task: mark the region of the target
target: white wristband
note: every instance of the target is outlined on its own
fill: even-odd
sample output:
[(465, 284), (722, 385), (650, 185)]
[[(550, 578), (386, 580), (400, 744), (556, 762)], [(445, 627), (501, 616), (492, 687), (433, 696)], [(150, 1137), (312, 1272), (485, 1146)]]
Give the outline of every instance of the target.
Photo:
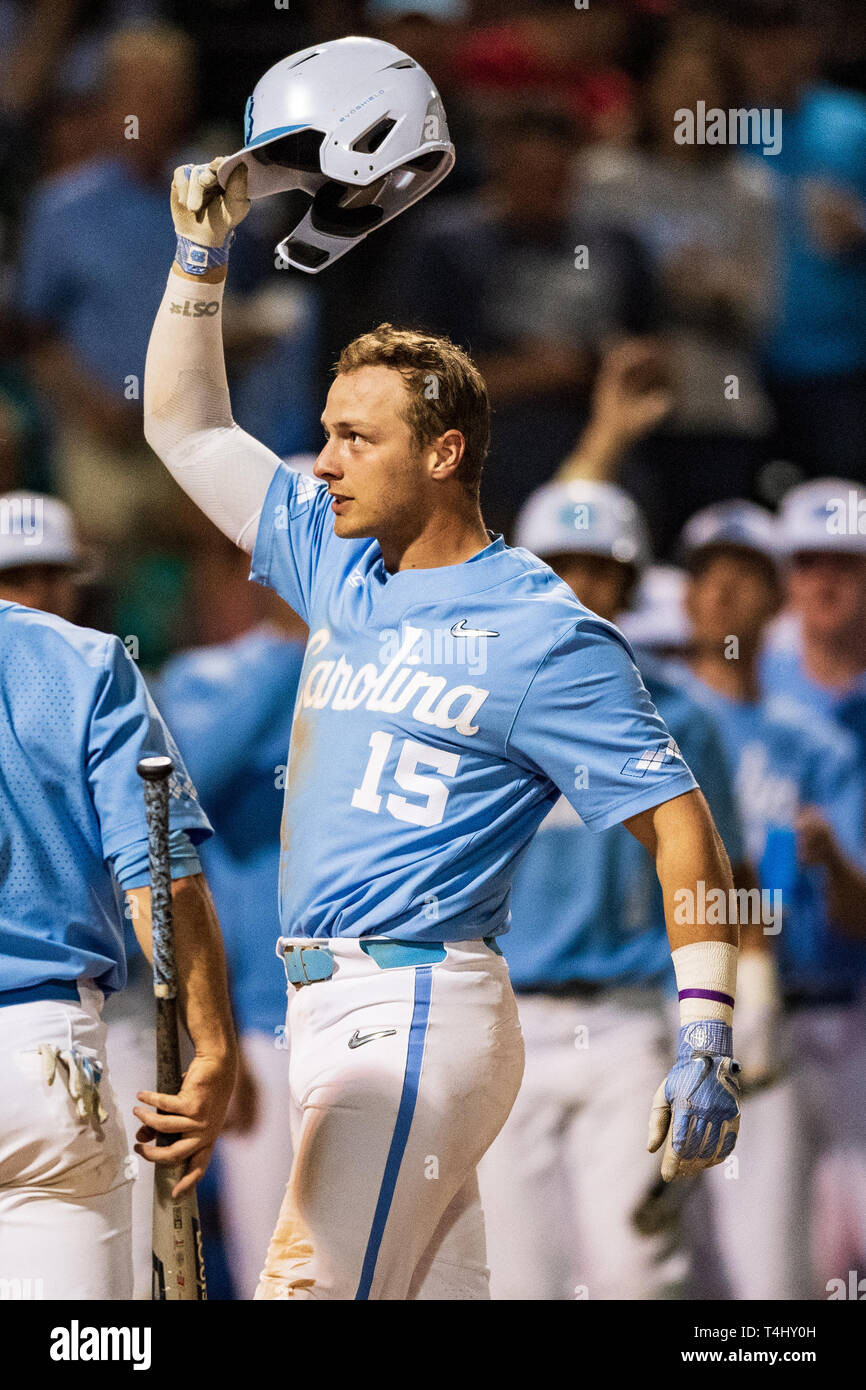
[(732, 1022), (736, 988), (738, 948), (730, 943), (714, 941), (700, 941), (678, 948), (671, 953), (676, 976), (680, 1007), (680, 1025), (702, 1020), (716, 1019), (730, 1026)]

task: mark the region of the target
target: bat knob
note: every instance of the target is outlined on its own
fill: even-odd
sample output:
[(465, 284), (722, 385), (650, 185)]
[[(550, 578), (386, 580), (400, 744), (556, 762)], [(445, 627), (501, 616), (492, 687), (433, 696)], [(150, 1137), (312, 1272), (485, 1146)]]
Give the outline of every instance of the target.
[(156, 755), (140, 759), (137, 765), (137, 773), (144, 781), (157, 782), (168, 778), (174, 770), (174, 765), (170, 757), (163, 755)]

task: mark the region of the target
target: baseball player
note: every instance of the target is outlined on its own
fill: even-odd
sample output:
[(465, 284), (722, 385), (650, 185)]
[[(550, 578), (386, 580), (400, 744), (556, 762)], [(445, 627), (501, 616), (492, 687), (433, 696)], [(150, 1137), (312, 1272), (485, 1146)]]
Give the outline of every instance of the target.
[[(19, 491), (0, 496), (0, 597), (77, 623), (79, 615), (84, 553), (72, 510), (58, 498)], [(107, 1029), (107, 1066), (115, 1104), (128, 1124), (143, 1078), (141, 1058), (155, 1056), (155, 1026), (152, 971), (137, 943), (132, 923), (127, 913), (124, 922), (126, 977), (124, 988), (106, 996), (102, 1017)], [(133, 1299), (150, 1299), (152, 1287), (153, 1168), (130, 1152), (126, 1161), (132, 1183), (132, 1225)]]
[[(184, 1188), (203, 1174), (231, 1091), (236, 1056), (220, 936), (194, 845), (212, 833), (170, 735), (120, 640), (3, 598), (0, 602), (0, 846), (5, 870), (0, 885), (0, 1058), (4, 1080), (0, 1095), (0, 1278), (37, 1281), (45, 1299), (131, 1298), (132, 1289), (130, 1184), (133, 1176), (124, 1129), (105, 1067), (105, 1029), (100, 1017), (104, 996), (124, 986), (122, 889), (142, 948), (150, 951), (147, 827), (136, 761), (147, 754), (172, 756), (171, 846), (181, 1003), (195, 1053), (179, 1096), (162, 1099), (167, 1115), (156, 1115), (151, 1092), (142, 1091), (136, 1152), (153, 1161), (188, 1159)], [(155, 1130), (182, 1134), (175, 1146), (156, 1152)]]
[(83, 567), (84, 553), (76, 532), (74, 516), (65, 503), (52, 496), (20, 490), (0, 495), (0, 596), (26, 606), (41, 609), (73, 622), (79, 607), (79, 581)]
[[(761, 895), (759, 930), (775, 941), (781, 975), (781, 1001), (775, 1003), (776, 985), (765, 975), (768, 1015), (775, 1013), (776, 1052), (788, 1069), (780, 1083), (746, 1099), (748, 1138), (731, 1170), (711, 1184), (718, 1213), (718, 1233), (737, 1298), (798, 1298), (815, 1294), (808, 1235), (813, 1219), (815, 1234), (826, 1241), (829, 1216), (814, 1207), (815, 1166), (828, 1151), (848, 1152), (858, 1176), (835, 1193), (833, 1222), (851, 1234), (844, 1258), (864, 1257), (866, 1228), (863, 1186), (866, 1131), (856, 1097), (863, 1073), (864, 881), (858, 862), (862, 844), (864, 784), (852, 736), (784, 694), (760, 699), (757, 665), (764, 630), (782, 602), (778, 531), (773, 516), (752, 504), (734, 500), (695, 515), (684, 530), (682, 543), (690, 574), (685, 600), (693, 629), (692, 689), (717, 716), (733, 771), (750, 860), (758, 866)], [(841, 1271), (831, 1266), (823, 1280)]]
[[(668, 905), (679, 885), (701, 879), (728, 889), (730, 867), (703, 797), (640, 680), (627, 646), (613, 627), (592, 616), (542, 562), (486, 533), (477, 493), (490, 427), (485, 384), (467, 356), (446, 340), (381, 326), (344, 349), (322, 416), (325, 440), (311, 483), (249, 437), (232, 419), (223, 359), (220, 316), (230, 230), (248, 211), (242, 161), (220, 187), (216, 162), (175, 173), (171, 202), (180, 244), (148, 350), (145, 409), (146, 437), (174, 476), (214, 522), (252, 557), (252, 577), (277, 591), (311, 628), (296, 705), (281, 838), (280, 949), (292, 991), (288, 1012), (294, 1164), (256, 1297), (333, 1299), (484, 1298), (489, 1295), (476, 1167), (512, 1108), (523, 1071), (523, 1047), (509, 976), (496, 939), (507, 927), (511, 870), (560, 791), (594, 830), (624, 821), (653, 854)], [(669, 916), (682, 1009), (679, 1055), (653, 1103), (653, 1147), (666, 1146), (662, 1173), (668, 1178), (721, 1161), (734, 1145), (739, 1109), (731, 1040), (737, 926), (679, 928)]]
[(767, 644), (760, 658), (761, 687), (770, 694), (782, 693), (849, 729), (855, 735), (866, 767), (866, 489), (843, 479), (821, 479), (798, 486), (785, 495), (780, 514), (780, 542), (786, 561), (789, 610), (796, 623), (793, 641)]
[[(503, 942), (527, 1048), (523, 1086), (505, 1127), (482, 1161), (479, 1174), (487, 1230), (492, 1296), (505, 1299), (638, 1299), (689, 1295), (693, 1252), (685, 1236), (699, 1224), (697, 1209), (683, 1223), (677, 1209), (683, 1204), (657, 1189), (657, 1165), (643, 1143), (643, 1103), (671, 1043), (666, 989), (670, 967), (661, 897), (651, 859), (621, 825), (594, 836), (565, 796), (559, 798), (545, 817), (514, 878), (511, 928)], [(591, 610), (611, 622), (618, 619), (650, 557), (647, 531), (635, 503), (614, 484), (591, 481), (555, 482), (532, 494), (518, 521), (517, 540), (545, 560)], [(700, 781), (735, 869), (744, 856), (724, 752), (712, 716), (666, 676), (661, 662), (640, 657), (641, 675), (657, 708)]]
[(177, 740), (217, 835), (200, 850), (226, 944), (232, 998), (241, 1044), (241, 1059), (235, 1093), (217, 1149), (221, 1219), (236, 1296), (251, 1300), (285, 1188), (287, 1160), (290, 1155), (288, 1061), (284, 1031), (287, 984), (274, 962), (274, 941), (278, 926), (279, 825), (294, 702), (307, 631), (295, 614), (270, 591), (262, 593), (263, 621), (234, 641), (179, 654), (164, 667), (158, 687), (159, 704)]

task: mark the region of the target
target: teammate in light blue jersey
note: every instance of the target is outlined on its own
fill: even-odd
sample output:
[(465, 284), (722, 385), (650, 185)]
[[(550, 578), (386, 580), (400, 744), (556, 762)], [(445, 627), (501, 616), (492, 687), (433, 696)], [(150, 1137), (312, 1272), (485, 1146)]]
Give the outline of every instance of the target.
[[(131, 1184), (135, 1169), (106, 1069), (106, 1031), (100, 1016), (104, 998), (125, 984), (122, 891), (143, 949), (150, 952), (150, 900), (146, 818), (137, 762), (143, 756), (166, 754), (172, 758), (170, 837), (180, 1000), (196, 1052), (166, 1128), (194, 1130), (178, 1140), (171, 1157), (190, 1160), (184, 1188), (203, 1174), (230, 1094), (234, 1071), (234, 1043), (220, 938), (194, 846), (212, 833), (180, 756), (130, 656), (119, 640), (11, 600), (72, 591), (45, 571), (67, 569), (71, 556), (58, 553), (54, 503), (32, 551), (10, 555), (10, 533), (3, 538), (0, 596), (0, 859), (0, 1056), (5, 1080), (0, 1101), (0, 1278), (35, 1280), (47, 1298), (128, 1298), (132, 1295)], [(157, 1159), (148, 1110), (139, 1108), (138, 1154)], [(140, 1086), (146, 1082), (154, 1057), (141, 1060)], [(206, 951), (210, 968), (201, 973), (196, 957)]]
[(157, 694), (217, 833), (200, 851), (226, 942), (232, 999), (242, 1048), (234, 1097), (217, 1148), (220, 1214), (236, 1297), (251, 1299), (284, 1193), (287, 1155), (290, 1151), (287, 1044), (284, 1032), (287, 982), (274, 957), (274, 943), (278, 928), (279, 827), (295, 693), (303, 659), (306, 626), (275, 595), (260, 591), (262, 622), (232, 641), (179, 654), (164, 667)]
[(819, 1292), (841, 1258), (859, 1261), (866, 1253), (855, 1232), (866, 1230), (863, 1173), (866, 1169), (866, 1129), (863, 1124), (864, 1000), (866, 993), (866, 882), (858, 859), (862, 847), (864, 782), (854, 740), (846, 732), (784, 694), (759, 698), (757, 663), (764, 630), (781, 602), (778, 529), (771, 515), (748, 503), (734, 502), (709, 509), (691, 520), (682, 537), (691, 575), (685, 598), (693, 629), (693, 688), (717, 716), (725, 738), (750, 853), (758, 872), (762, 899), (750, 916), (751, 926), (774, 943), (780, 971), (781, 1008), (774, 1028), (777, 1060), (788, 1066), (778, 1085), (746, 1101), (749, 1138), (740, 1155), (739, 1182), (711, 1182), (719, 1215), (718, 1229), (736, 1296), (747, 1298), (801, 1298)]
[[(819, 999), (853, 998), (866, 974), (866, 943), (859, 946), (829, 909), (844, 891), (845, 859), (854, 873), (863, 847), (865, 786), (853, 736), (782, 690), (760, 699), (756, 659), (765, 626), (781, 602), (778, 532), (769, 515), (738, 501), (698, 514), (685, 529), (683, 543), (692, 569), (687, 598), (694, 634), (691, 689), (714, 713), (724, 736), (746, 834), (748, 857), (758, 870), (763, 890), (781, 895), (784, 924), (776, 947), (787, 990)], [(834, 884), (833, 864), (804, 864), (795, 844), (803, 809), (820, 810), (843, 865)], [(782, 919), (762, 924), (778, 928)]]
[[(634, 1132), (640, 1093), (669, 1043), (665, 988), (674, 984), (659, 885), (650, 856), (622, 825), (594, 835), (563, 796), (546, 816), (514, 876), (511, 929), (502, 942), (517, 998), (527, 1050), (525, 1083), (503, 1130), (480, 1167), (493, 1295), (505, 1299), (565, 1299), (584, 1287), (592, 1298), (649, 1298), (687, 1293), (692, 1252), (674, 1212), (651, 1233), (637, 1228), (656, 1181), (653, 1165)], [(543, 558), (591, 609), (613, 622), (626, 607), (649, 557), (649, 539), (639, 509), (621, 489), (606, 482), (580, 479), (541, 487), (527, 502), (518, 524), (518, 540)], [(721, 736), (707, 711), (671, 681), (661, 661), (640, 656), (641, 675), (654, 702), (704, 790), (734, 867), (743, 859), (741, 837)], [(626, 1084), (617, 1063), (628, 1049), (640, 1053), (646, 1070), (630, 1067)], [(616, 1131), (621, 1141), (610, 1147), (610, 1130)], [(691, 1211), (689, 1227), (698, 1225), (699, 1213)]]
[(126, 976), (122, 904), (118, 891), (149, 884), (146, 819), (137, 762), (140, 757), (166, 753), (176, 763), (171, 782), (172, 873), (178, 879), (202, 872), (193, 846), (212, 833), (177, 749), (125, 647), (118, 638), (74, 626), (52, 615), (0, 600), (0, 677), (4, 696), (0, 760), (4, 809), (3, 834), (5, 872), (0, 887), (0, 993), (17, 998), (77, 998), (77, 980), (87, 978), (106, 995), (123, 987)]
[[(288, 1012), (295, 1161), (256, 1297), (333, 1299), (482, 1298), (488, 1296), (476, 1167), (509, 1112), (522, 1072), (522, 1044), (507, 971), (494, 939), (506, 928), (512, 870), (547, 810), (563, 792), (593, 830), (624, 821), (652, 852), (669, 901), (678, 885), (704, 879), (727, 889), (731, 871), (704, 799), (650, 699), (620, 633), (584, 608), (546, 565), (485, 532), (479, 506), (480, 474), (490, 435), (485, 383), (467, 356), (445, 340), (383, 326), (343, 350), (323, 416), (326, 439), (311, 481), (290, 470), (233, 422), (226, 384), (220, 322), (227, 236), (248, 208), (240, 163), (222, 190), (216, 162), (176, 173), (171, 206), (180, 239), (220, 248), (217, 265), (206, 250), (200, 276), (173, 267), (151, 339), (145, 385), (146, 436), (185, 489), (231, 539), (252, 554), (252, 576), (280, 594), (311, 627), (293, 724), (281, 852), (281, 952), (293, 991)], [(739, 1118), (731, 1035), (737, 927), (681, 929), (669, 921), (684, 1009), (678, 1058), (653, 1103), (650, 1140), (667, 1179), (721, 1161), (733, 1147)], [(438, 1182), (424, 1170), (435, 1154)]]
[(843, 479), (819, 479), (791, 490), (784, 498), (779, 520), (779, 544), (786, 563), (790, 622), (776, 640), (767, 643), (760, 659), (761, 688), (768, 694), (782, 694), (842, 726), (855, 736), (866, 777), (866, 489)]

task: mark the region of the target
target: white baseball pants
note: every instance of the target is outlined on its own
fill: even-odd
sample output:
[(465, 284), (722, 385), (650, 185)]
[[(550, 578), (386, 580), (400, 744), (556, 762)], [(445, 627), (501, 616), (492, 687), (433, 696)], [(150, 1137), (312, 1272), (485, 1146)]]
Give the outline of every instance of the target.
[(523, 1068), (523, 1043), (505, 960), (480, 940), (447, 945), (445, 958), (437, 963), (383, 969), (362, 951), (356, 939), (324, 942), (333, 951), (337, 967), (331, 979), (292, 990), (288, 1011), (294, 1164), (255, 1298), (299, 1298), (330, 1300), (488, 1299), (489, 1293), (482, 1221), (475, 1167), (505, 1121), (518, 1090)]
[(128, 1299), (132, 1296), (131, 1179), (127, 1141), (106, 1070), (98, 1089), (106, 1120), (80, 1118), (64, 1077), (64, 1067), (58, 1064), (50, 1085), (40, 1045), (106, 1063), (106, 1031), (100, 1016), (102, 992), (83, 983), (79, 985), (80, 1001), (34, 1002), (0, 1007), (0, 1289), (3, 1297), (37, 1297), (56, 1300)]

